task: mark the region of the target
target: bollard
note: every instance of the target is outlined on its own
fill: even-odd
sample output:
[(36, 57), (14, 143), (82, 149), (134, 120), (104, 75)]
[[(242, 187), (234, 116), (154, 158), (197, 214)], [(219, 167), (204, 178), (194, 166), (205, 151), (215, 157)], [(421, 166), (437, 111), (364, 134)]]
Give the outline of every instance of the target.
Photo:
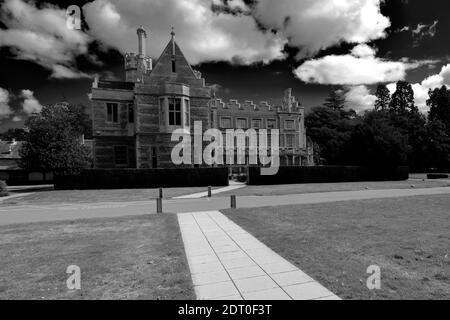
[(162, 200), (163, 196), (163, 189), (161, 188), (159, 188), (159, 198), (161, 198)]
[(211, 198), (212, 195), (211, 186), (208, 186), (208, 198)]
[(157, 209), (157, 213), (161, 213), (163, 212), (162, 209), (162, 198), (158, 198), (157, 200), (156, 198)]
[(231, 208), (236, 209), (236, 197), (235, 195), (231, 195)]

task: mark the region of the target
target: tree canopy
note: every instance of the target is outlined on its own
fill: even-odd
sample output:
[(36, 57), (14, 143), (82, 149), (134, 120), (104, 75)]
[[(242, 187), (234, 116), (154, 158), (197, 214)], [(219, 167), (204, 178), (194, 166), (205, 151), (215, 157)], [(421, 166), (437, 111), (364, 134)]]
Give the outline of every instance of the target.
[(378, 111), (384, 111), (388, 110), (391, 101), (391, 97), (390, 92), (386, 85), (384, 84), (380, 84), (377, 88), (376, 94), (375, 95), (377, 98), (375, 102), (375, 110)]
[(26, 127), (30, 130), (20, 151), (21, 159), (21, 164), (22, 168), (46, 171), (51, 171), (57, 173), (77, 173), (82, 169), (90, 166), (90, 152), (86, 147), (81, 144), (81, 138), (87, 128), (86, 118), (88, 118), (82, 107), (65, 104), (58, 104), (44, 107), (41, 112), (33, 115), (26, 121)]
[(413, 170), (433, 167), (450, 168), (450, 90), (446, 86), (430, 91), (427, 103), (430, 108), (428, 117), (420, 112), (415, 103), (414, 92), (410, 83), (403, 81), (398, 81), (395, 92), (391, 96), (387, 87), (383, 84), (378, 86), (376, 94), (377, 99), (374, 105), (374, 109), (358, 115), (352, 110), (336, 108), (336, 105), (345, 105), (345, 103), (331, 103), (336, 100), (329, 97), (336, 97), (336, 90), (332, 91), (324, 106), (314, 108), (307, 114), (306, 121), (307, 134), (318, 147), (320, 154), (321, 163), (331, 165), (339, 164), (354, 165), (394, 165), (405, 164), (410, 166)]
[(17, 141), (24, 141), (26, 138), (28, 133), (27, 132), (27, 131), (21, 128), (11, 128), (6, 131), (0, 134), (0, 138), (1, 140), (10, 141), (16, 140)]

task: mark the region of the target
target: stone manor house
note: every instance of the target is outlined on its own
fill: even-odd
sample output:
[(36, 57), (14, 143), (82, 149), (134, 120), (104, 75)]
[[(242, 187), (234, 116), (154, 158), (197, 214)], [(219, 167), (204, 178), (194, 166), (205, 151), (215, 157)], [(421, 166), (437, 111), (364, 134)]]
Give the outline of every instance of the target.
[(282, 104), (277, 106), (264, 102), (245, 101), (241, 103), (236, 100), (224, 101), (216, 97), (211, 87), (206, 86), (200, 72), (193, 70), (175, 40), (175, 34), (172, 30), (170, 41), (154, 65), (151, 58), (146, 55), (146, 31), (141, 27), (137, 29), (138, 41), (138, 54), (130, 53), (124, 54), (126, 81), (108, 81), (97, 78), (93, 83), (90, 96), (91, 100), (94, 138), (93, 146), (94, 166), (98, 168), (166, 168), (175, 166), (171, 160), (172, 149), (178, 142), (171, 142), (171, 134), (175, 129), (182, 128), (190, 129), (193, 136), (194, 121), (202, 121), (204, 131), (210, 128), (217, 128), (223, 131), (234, 128), (251, 129), (280, 129), (280, 163), (287, 166), (294, 165), (299, 166), (312, 165), (312, 149), (308, 147), (304, 123), (304, 109), (292, 95), (290, 89), (286, 90)]

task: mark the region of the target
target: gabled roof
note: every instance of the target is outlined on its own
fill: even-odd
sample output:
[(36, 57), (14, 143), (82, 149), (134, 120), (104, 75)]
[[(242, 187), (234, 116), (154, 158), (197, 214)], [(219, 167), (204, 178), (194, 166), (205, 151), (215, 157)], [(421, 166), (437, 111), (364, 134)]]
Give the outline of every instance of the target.
[(176, 73), (184, 78), (197, 79), (197, 78), (192, 68), (178, 45), (173, 37), (172, 37), (159, 58), (155, 64), (151, 73), (151, 76), (164, 76), (172, 74), (172, 61), (175, 60), (176, 66)]

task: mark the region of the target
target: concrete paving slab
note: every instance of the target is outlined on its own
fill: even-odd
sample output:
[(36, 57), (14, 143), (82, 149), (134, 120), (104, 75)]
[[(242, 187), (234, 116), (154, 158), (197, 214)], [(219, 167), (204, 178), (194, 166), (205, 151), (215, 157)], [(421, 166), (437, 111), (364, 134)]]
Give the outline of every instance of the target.
[(282, 287), (293, 299), (298, 300), (310, 300), (327, 297), (333, 296), (334, 294), (320, 284), (316, 282), (308, 282), (310, 283), (299, 284), (290, 286)]
[(265, 275), (266, 276), (255, 277), (243, 279), (235, 280), (234, 282), (236, 286), (241, 293), (244, 293), (260, 291), (266, 290), (274, 288), (279, 288), (278, 284), (272, 280), (269, 276)]
[(293, 300), (286, 293), (280, 288), (272, 288), (272, 289), (261, 291), (244, 293), (243, 296), (244, 300)]
[(340, 299), (292, 264), (287, 261), (218, 211), (178, 214), (182, 236), (196, 294), (198, 299), (265, 300), (318, 299), (323, 298)]
[(240, 295), (232, 281), (223, 282), (219, 283), (203, 285), (199, 286), (195, 286), (195, 290), (198, 300), (207, 300), (217, 298), (227, 297), (231, 296)]

